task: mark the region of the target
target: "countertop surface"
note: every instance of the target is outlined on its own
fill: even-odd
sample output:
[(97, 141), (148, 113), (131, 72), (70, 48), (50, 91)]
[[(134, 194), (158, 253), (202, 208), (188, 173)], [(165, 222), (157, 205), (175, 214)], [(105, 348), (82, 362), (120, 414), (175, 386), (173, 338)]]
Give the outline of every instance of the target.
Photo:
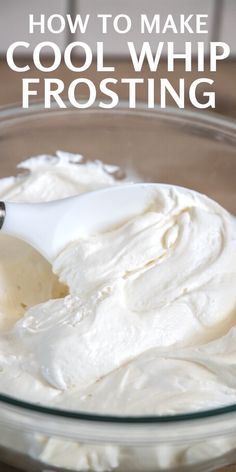
[[(18, 469), (5, 465), (4, 464), (0, 462), (0, 472), (23, 472)], [(216, 472), (236, 472), (236, 465), (234, 466), (229, 466), (222, 469), (222, 468), (217, 470)], [(33, 470), (30, 472), (34, 472)], [(54, 472), (53, 471), (49, 471), (52, 472)], [(55, 471), (56, 472), (56, 469)]]
[[(205, 77), (211, 77), (215, 81), (214, 86), (216, 93), (216, 112), (227, 116), (231, 118), (236, 118), (236, 95), (235, 91), (236, 75), (236, 61), (228, 61), (220, 66), (216, 74), (205, 73)], [(22, 87), (21, 78), (21, 74), (14, 73), (7, 66), (5, 60), (0, 61), (0, 78), (1, 82), (0, 93), (0, 106), (7, 106), (17, 102), (21, 102)], [(110, 75), (115, 77), (119, 80), (120, 77), (132, 77), (132, 71), (130, 65), (125, 61), (120, 60), (116, 62), (116, 72)], [(65, 89), (69, 82), (76, 78), (76, 74), (69, 71), (62, 65), (57, 72), (57, 77), (62, 79), (65, 83)], [(32, 65), (27, 77), (39, 77), (40, 79), (38, 98), (43, 98), (43, 74), (35, 71)], [(95, 64), (85, 76), (92, 79), (96, 85), (105, 75), (101, 73), (97, 74), (95, 68)], [(174, 85), (183, 74), (183, 66), (180, 64), (176, 69), (175, 73), (172, 73), (171, 79)], [(0, 462), (0, 472), (20, 472), (18, 469), (5, 465)], [(137, 96), (139, 100), (145, 100), (147, 95), (145, 86), (139, 88)], [(198, 75), (194, 70), (186, 75), (186, 81), (188, 86)], [(166, 65), (163, 63), (158, 73), (159, 77), (168, 77), (169, 75), (166, 71)], [(120, 96), (125, 99), (127, 96), (127, 90), (121, 83), (118, 87)], [(236, 465), (217, 470), (219, 472), (236, 472)], [(151, 74), (145, 66), (142, 77), (155, 77), (155, 74)], [(25, 63), (26, 59), (21, 59)]]

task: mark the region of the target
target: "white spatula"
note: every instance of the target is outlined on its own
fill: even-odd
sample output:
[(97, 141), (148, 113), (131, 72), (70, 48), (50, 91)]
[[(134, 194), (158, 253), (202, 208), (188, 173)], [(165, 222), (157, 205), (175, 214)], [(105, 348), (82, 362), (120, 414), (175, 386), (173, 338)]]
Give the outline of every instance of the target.
[(20, 203), (0, 202), (0, 228), (2, 233), (8, 234), (24, 240), (34, 247), (51, 263), (57, 254), (70, 242), (98, 231), (107, 230), (126, 221), (131, 217), (135, 216), (143, 212), (151, 202), (154, 194), (160, 184), (145, 184), (126, 184), (83, 194), (76, 196), (44, 203)]

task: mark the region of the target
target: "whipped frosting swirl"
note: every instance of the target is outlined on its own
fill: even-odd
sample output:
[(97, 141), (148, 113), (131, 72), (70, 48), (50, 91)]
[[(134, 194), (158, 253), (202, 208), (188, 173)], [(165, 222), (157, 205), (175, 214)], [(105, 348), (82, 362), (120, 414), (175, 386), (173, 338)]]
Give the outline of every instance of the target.
[[(119, 226), (70, 243), (53, 262), (54, 282), (65, 293), (57, 294), (46, 301), (33, 304), (2, 338), (2, 385), (9, 389), (8, 376), (17, 371), (17, 378), (23, 397), (28, 384), (34, 385), (34, 394), (45, 403), (52, 401), (84, 409), (109, 412), (149, 414), (192, 410), (229, 403), (236, 399), (236, 382), (232, 373), (236, 368), (235, 331), (236, 299), (236, 219), (214, 201), (193, 191), (169, 185), (158, 185), (151, 202), (142, 214)], [(31, 192), (36, 194), (44, 176), (37, 159), (30, 162), (31, 172), (22, 182), (13, 182), (8, 194), (31, 201)], [(80, 192), (79, 173), (74, 176), (71, 167), (72, 163), (63, 161), (68, 175), (64, 175), (62, 196), (68, 196), (77, 188)], [(113, 177), (99, 166), (98, 186), (114, 184)], [(48, 170), (54, 166), (54, 185), (56, 199), (60, 192), (59, 177), (56, 173), (55, 163), (45, 162)], [(52, 198), (52, 186), (49, 196), (43, 195), (42, 201)], [(26, 192), (24, 196), (18, 191), (23, 186)], [(81, 166), (83, 177), (87, 170)], [(90, 175), (87, 179), (91, 188)]]

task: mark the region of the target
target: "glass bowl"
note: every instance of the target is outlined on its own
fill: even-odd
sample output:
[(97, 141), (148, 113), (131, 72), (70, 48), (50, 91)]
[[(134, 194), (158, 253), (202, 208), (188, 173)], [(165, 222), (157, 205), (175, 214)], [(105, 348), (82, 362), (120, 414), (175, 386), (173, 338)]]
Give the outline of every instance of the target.
[[(89, 160), (99, 159), (108, 164), (118, 164), (121, 169), (139, 177), (142, 181), (163, 182), (191, 188), (204, 193), (216, 200), (230, 211), (236, 215), (236, 123), (211, 114), (169, 109), (146, 110), (141, 104), (136, 110), (129, 110), (125, 103), (113, 110), (103, 110), (96, 106), (87, 110), (66, 109), (45, 111), (39, 103), (26, 110), (16, 108), (0, 109), (0, 177), (16, 174), (16, 164), (29, 156), (40, 154), (54, 154), (58, 149), (82, 154)], [(174, 416), (146, 417), (117, 417), (58, 410), (20, 401), (16, 398), (11, 398), (0, 394), (0, 460), (28, 471), (77, 471), (104, 472), (114, 470), (118, 472), (195, 471), (211, 471), (236, 462), (236, 405), (230, 405), (224, 408)]]

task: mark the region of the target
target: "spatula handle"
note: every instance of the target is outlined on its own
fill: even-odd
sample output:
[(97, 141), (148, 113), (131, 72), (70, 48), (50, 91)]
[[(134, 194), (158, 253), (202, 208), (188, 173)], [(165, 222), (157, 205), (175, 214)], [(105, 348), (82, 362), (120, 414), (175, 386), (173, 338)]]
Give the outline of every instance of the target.
[(5, 219), (6, 211), (6, 207), (4, 202), (2, 201), (0, 201), (0, 231), (2, 227)]

